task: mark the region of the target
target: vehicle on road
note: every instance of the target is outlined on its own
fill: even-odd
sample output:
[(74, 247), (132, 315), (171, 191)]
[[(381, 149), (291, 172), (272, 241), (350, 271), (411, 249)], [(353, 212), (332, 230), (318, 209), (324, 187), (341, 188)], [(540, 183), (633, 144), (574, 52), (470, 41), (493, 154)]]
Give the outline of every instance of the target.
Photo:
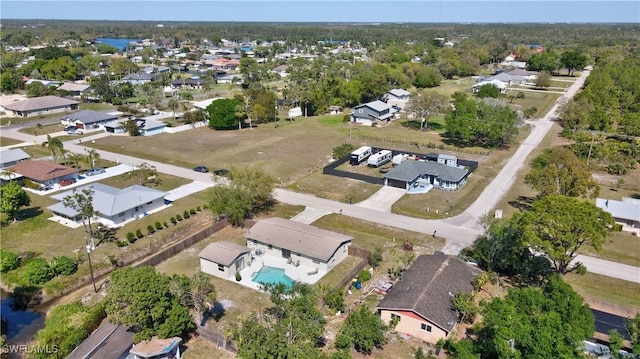
[(219, 176), (226, 176), (228, 174), (229, 170), (223, 168), (221, 169), (215, 169), (217, 170), (213, 171), (214, 175)]
[(75, 131), (77, 129), (76, 126), (68, 126), (64, 128), (64, 131)]
[(85, 172), (84, 175), (87, 176), (92, 176), (94, 175), (106, 173), (106, 169), (102, 167), (98, 167), (94, 168)]
[(68, 135), (82, 135), (83, 133), (83, 131), (79, 130), (68, 130), (70, 131), (66, 131)]
[(194, 171), (202, 173), (208, 173), (209, 171), (209, 169), (205, 166), (197, 166), (193, 168)]

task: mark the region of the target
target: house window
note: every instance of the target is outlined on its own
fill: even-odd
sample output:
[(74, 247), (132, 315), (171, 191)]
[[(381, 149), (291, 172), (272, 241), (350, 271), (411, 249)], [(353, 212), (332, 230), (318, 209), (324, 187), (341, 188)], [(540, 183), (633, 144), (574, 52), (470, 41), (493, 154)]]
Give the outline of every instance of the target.
[(219, 264), (218, 265), (218, 270), (224, 272), (225, 270), (223, 265)]
[(152, 203), (152, 202), (148, 202), (147, 205), (153, 204)]
[(395, 314), (392, 313), (391, 316), (391, 320), (399, 323), (401, 321), (401, 317), (399, 315)]
[(363, 109), (359, 109), (358, 112), (359, 113), (363, 114), (362, 113), (364, 112)]
[(270, 244), (268, 245), (268, 249), (270, 249), (271, 250), (273, 246)]
[(421, 323), (421, 329), (427, 332), (431, 332), (432, 331), (432, 327), (429, 325), (423, 323), (422, 325)]

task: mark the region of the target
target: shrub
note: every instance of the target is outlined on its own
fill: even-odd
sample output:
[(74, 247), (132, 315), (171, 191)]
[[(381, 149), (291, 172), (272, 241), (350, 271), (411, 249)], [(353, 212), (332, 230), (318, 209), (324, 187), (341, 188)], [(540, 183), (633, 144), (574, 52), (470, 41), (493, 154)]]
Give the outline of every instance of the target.
[(155, 228), (156, 230), (160, 230), (164, 228), (163, 225), (159, 222), (155, 222)]
[[(129, 243), (128, 241), (122, 240), (119, 240), (115, 242), (118, 247), (126, 247)], [(132, 236), (132, 241), (131, 243), (135, 242), (135, 236)]]
[(152, 225), (148, 225), (147, 227), (147, 231), (149, 235), (153, 235), (151, 234), (155, 233), (155, 230), (153, 226)]
[(347, 156), (355, 149), (354, 145), (347, 143), (345, 143), (341, 145), (333, 148), (333, 158), (336, 160), (343, 158)]
[(55, 274), (53, 270), (47, 262), (47, 261), (41, 258), (36, 258), (29, 262), (25, 267), (25, 273), (28, 280), (30, 284), (35, 284), (37, 285), (45, 283), (53, 278)]
[(78, 268), (76, 262), (70, 258), (66, 256), (58, 256), (60, 257), (55, 257), (51, 264), (52, 269), (53, 269), (56, 275), (70, 275), (76, 272)]
[(173, 225), (174, 225), (178, 222), (177, 221), (175, 217), (171, 217), (171, 218), (170, 220)]
[(199, 206), (197, 206), (196, 209), (197, 212), (201, 212), (201, 207)]
[(380, 247), (376, 247), (372, 253), (370, 255), (368, 259), (368, 262), (370, 266), (375, 267), (379, 266), (379, 265), (382, 260), (382, 250)]
[(6, 250), (0, 250), (0, 272), (5, 273), (18, 267), (20, 263), (20, 259), (17, 253)]
[(129, 231), (126, 235), (126, 238), (129, 243), (134, 243), (136, 241), (136, 237), (134, 233), (130, 232)]
[(168, 225), (166, 221), (163, 222), (163, 227), (166, 228), (168, 227)]
[(203, 207), (204, 210), (209, 209), (209, 206), (206, 204), (204, 204)]
[(183, 213), (183, 217), (186, 219), (190, 217), (190, 215), (188, 211), (186, 209)]
[(189, 210), (190, 215), (194, 215), (196, 214), (196, 210), (192, 208)]
[(242, 279), (241, 275), (238, 271), (237, 273), (236, 271), (235, 276), (236, 281), (241, 281)]
[(606, 168), (606, 172), (610, 174), (617, 175), (624, 175), (628, 172), (627, 168), (623, 165), (619, 163), (611, 163), (613, 164), (609, 164)]
[(135, 233), (135, 237), (136, 235), (137, 239), (140, 239), (144, 237), (143, 233), (142, 233), (141, 229), (137, 229)]
[(363, 269), (358, 273), (357, 277), (360, 282), (363, 283), (371, 279), (372, 274), (367, 270)]
[(344, 293), (343, 288), (333, 288), (326, 291), (323, 296), (323, 299), (327, 306), (335, 311), (339, 311), (343, 312), (345, 310)]
[(179, 215), (176, 215), (176, 220), (179, 222), (183, 220), (181, 219), (183, 219), (181, 215), (177, 214)]

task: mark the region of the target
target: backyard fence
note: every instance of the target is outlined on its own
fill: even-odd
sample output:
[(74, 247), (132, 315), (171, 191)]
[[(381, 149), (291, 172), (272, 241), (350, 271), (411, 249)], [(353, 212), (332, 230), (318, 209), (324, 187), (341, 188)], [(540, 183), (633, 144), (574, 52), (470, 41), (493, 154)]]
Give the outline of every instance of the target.
[(206, 340), (214, 344), (219, 348), (221, 348), (230, 352), (237, 353), (238, 349), (237, 348), (230, 339), (221, 334), (214, 331), (206, 327), (198, 326), (196, 330), (197, 335), (201, 338)]
[(427, 143), (409, 140), (397, 139), (366, 135), (358, 135), (357, 138), (363, 140), (374, 141), (384, 143), (390, 143), (398, 145), (404, 145), (410, 147), (417, 147), (418, 149), (422, 149), (426, 148), (444, 150), (442, 151), (460, 152), (470, 154), (487, 156), (491, 155), (492, 151), (491, 150), (487, 150), (469, 149), (450, 146), (442, 145), (444, 144), (437, 145), (431, 142)]

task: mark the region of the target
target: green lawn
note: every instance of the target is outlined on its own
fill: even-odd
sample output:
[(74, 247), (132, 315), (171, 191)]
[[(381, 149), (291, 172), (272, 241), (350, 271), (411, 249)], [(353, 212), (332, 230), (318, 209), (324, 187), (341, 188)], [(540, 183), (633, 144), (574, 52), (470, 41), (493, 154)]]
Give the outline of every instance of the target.
[(0, 147), (8, 146), (18, 144), (23, 142), (24, 141), (17, 140), (12, 138), (1, 136), (0, 137)]
[(582, 276), (573, 273), (565, 276), (564, 278), (568, 283), (572, 285), (573, 289), (581, 295), (595, 300), (618, 305), (638, 311), (640, 308), (640, 284), (616, 279), (591, 273), (587, 273)]

